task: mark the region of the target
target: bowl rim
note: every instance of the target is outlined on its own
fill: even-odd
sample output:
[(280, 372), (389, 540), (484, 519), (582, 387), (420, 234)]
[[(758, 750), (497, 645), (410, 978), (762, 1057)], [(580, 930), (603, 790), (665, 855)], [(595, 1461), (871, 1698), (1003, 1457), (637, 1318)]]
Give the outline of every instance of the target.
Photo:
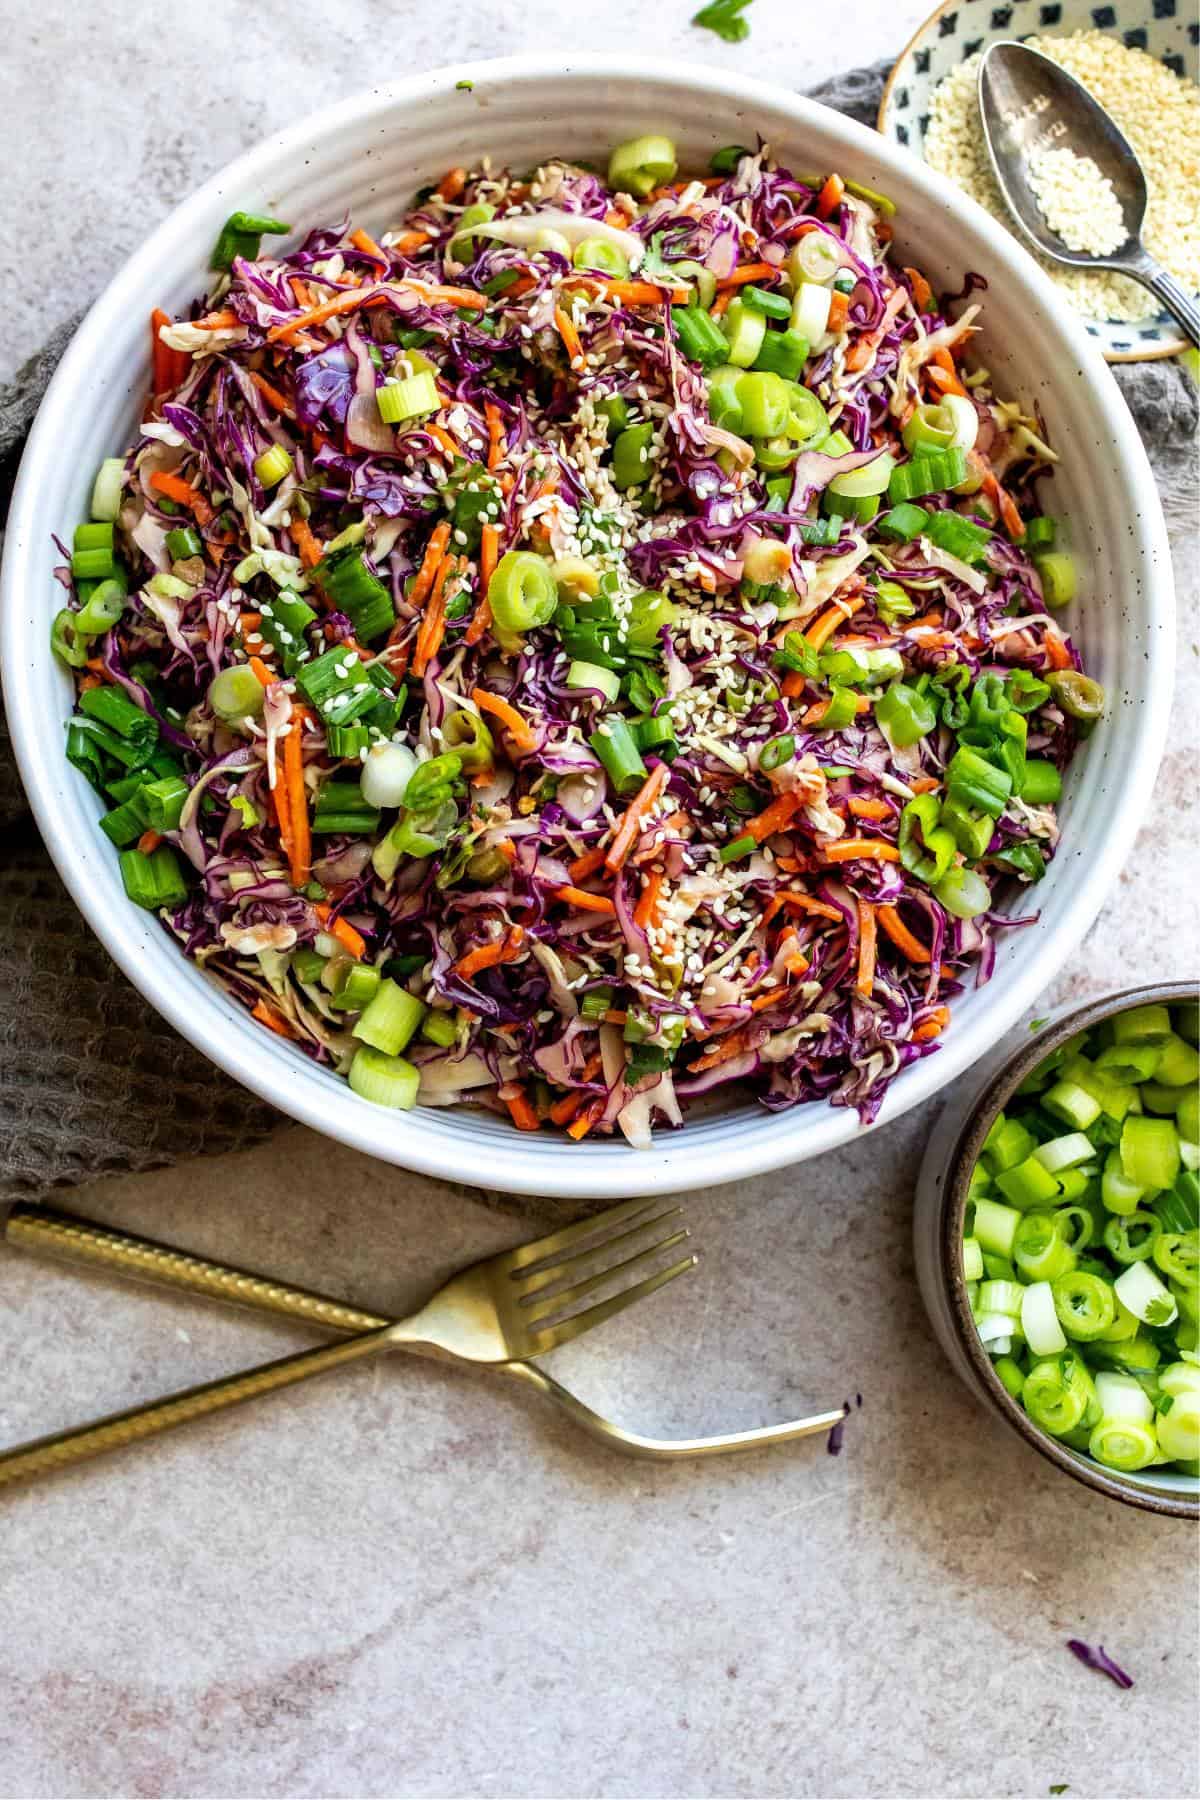
[[(944, 14), (962, 7), (964, 0), (939, 0), (939, 4), (919, 24), (900, 51), (886, 78), (876, 115), (876, 130), (899, 149), (887, 123), (887, 116), (894, 88), (909, 60), (931, 29)], [(1159, 360), (1176, 356), (1189, 348), (1190, 340), (1181, 334), (1175, 339), (1169, 339), (1152, 349), (1117, 351), (1097, 346), (1099, 353), (1108, 364), (1120, 364)], [(1042, 27), (1045, 36), (1055, 36), (1053, 28)], [(1106, 320), (1105, 324), (1114, 325), (1120, 321)]]
[(976, 1331), (961, 1265), (961, 1241), (971, 1172), (992, 1124), (1020, 1083), (1056, 1048), (1079, 1033), (1133, 1007), (1153, 1002), (1171, 1004), (1193, 1000), (1198, 992), (1193, 982), (1142, 983), (1066, 1008), (1038, 1033), (1029, 1035), (995, 1071), (972, 1102), (943, 1163), (945, 1173), (939, 1191), (936, 1229), (941, 1277), (946, 1291), (955, 1335), (971, 1366), (975, 1388), (998, 1415), (1044, 1458), (1082, 1484), (1109, 1498), (1165, 1516), (1194, 1520), (1200, 1518), (1200, 1479), (1193, 1494), (1127, 1481), (1120, 1471), (1110, 1470), (1078, 1454), (1038, 1428), (1001, 1383)]
[[(1144, 446), (1131, 428), (1124, 403), (1095, 346), (1029, 254), (991, 216), (890, 140), (828, 107), (766, 82), (700, 65), (681, 64), (649, 77), (636, 59), (585, 53), (523, 56), (457, 64), (377, 86), (317, 111), (237, 156), (182, 201), (124, 263), (81, 322), (45, 394), (27, 443), (12, 498), (0, 591), (0, 657), (9, 722), (21, 774), (43, 839), (75, 903), (116, 962), (162, 1016), (209, 1059), (289, 1117), (381, 1160), (453, 1181), (484, 1172), (487, 1186), (510, 1192), (613, 1199), (670, 1185), (677, 1192), (750, 1177), (841, 1147), (920, 1104), (969, 1067), (1034, 1001), (1089, 928), (1131, 848), (1164, 747), (1174, 664), (1174, 595), (1165, 521)], [(733, 1144), (663, 1132), (651, 1150), (635, 1152), (624, 1142), (574, 1146), (570, 1157), (553, 1158), (497, 1136), (486, 1141), (486, 1170), (472, 1171), (462, 1140), (406, 1129), (408, 1117), (357, 1100), (331, 1107), (329, 1082), (300, 1053), (260, 1042), (264, 1034), (221, 996), (219, 1006), (197, 1006), (194, 986), (175, 982), (140, 950), (127, 922), (93, 899), (82, 850), (57, 817), (56, 790), (63, 782), (61, 746), (48, 738), (28, 681), (17, 678), (21, 652), (34, 663), (50, 654), (44, 633), (34, 642), (22, 613), (23, 595), (37, 589), (36, 543), (58, 522), (39, 518), (38, 494), (70, 436), (73, 409), (109, 323), (141, 303), (151, 276), (177, 265), (231, 187), (253, 192), (314, 143), (349, 125), (365, 131), (383, 115), (446, 96), (467, 80), (475, 87), (561, 85), (576, 78), (704, 95), (730, 111), (762, 109), (786, 116), (793, 135), (814, 129), (866, 164), (895, 163), (929, 208), (961, 212), (1004, 276), (1038, 301), (1089, 386), (1089, 404), (1112, 441), (1128, 443), (1122, 466), (1156, 623), (1142, 711), (1126, 767), (1128, 795), (1091, 858), (1072, 913), (1027, 947), (989, 1011), (893, 1083), (873, 1125), (863, 1128), (853, 1110), (814, 1102), (802, 1146), (794, 1144), (796, 1111), (762, 1116)]]

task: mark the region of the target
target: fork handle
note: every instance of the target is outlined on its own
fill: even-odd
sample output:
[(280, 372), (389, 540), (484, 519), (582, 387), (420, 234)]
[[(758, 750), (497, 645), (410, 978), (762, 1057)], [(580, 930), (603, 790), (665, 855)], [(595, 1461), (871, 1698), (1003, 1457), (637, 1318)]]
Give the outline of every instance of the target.
[(844, 1408), (777, 1425), (693, 1439), (657, 1439), (629, 1432), (595, 1412), (540, 1367), (522, 1360), (496, 1365), (500, 1371), (532, 1387), (567, 1413), (581, 1428), (610, 1447), (646, 1459), (675, 1460), (735, 1453), (787, 1442), (829, 1431), (846, 1416)]
[(393, 1342), (394, 1325), (266, 1364), (254, 1369), (181, 1391), (151, 1403), (107, 1416), (86, 1425), (36, 1439), (0, 1453), (0, 1487), (78, 1464), (112, 1450), (150, 1439), (196, 1419), (224, 1411), (351, 1363), (379, 1354)]
[(136, 1279), (147, 1280), (347, 1334), (362, 1334), (394, 1322), (315, 1291), (289, 1286), (232, 1265), (224, 1265), (121, 1230), (45, 1207), (18, 1203), (11, 1208), (4, 1230), (5, 1241), (20, 1249), (99, 1267)]

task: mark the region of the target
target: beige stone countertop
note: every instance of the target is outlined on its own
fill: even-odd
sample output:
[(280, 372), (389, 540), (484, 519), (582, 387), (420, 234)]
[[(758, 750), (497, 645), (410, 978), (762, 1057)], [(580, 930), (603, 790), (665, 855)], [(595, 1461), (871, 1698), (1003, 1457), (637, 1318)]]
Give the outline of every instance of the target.
[[(863, 1395), (836, 1458), (820, 1439), (757, 1457), (672, 1468), (617, 1459), (515, 1390), (401, 1357), (345, 1373), (0, 1500), (0, 1795), (17, 1796), (933, 1796), (1183, 1796), (1197, 1792), (1195, 1533), (1069, 1486), (975, 1406), (932, 1342), (914, 1285), (909, 1239), (910, 1190), (931, 1114), (926, 1108), (824, 1160), (687, 1199), (699, 1271), (556, 1357), (554, 1367), (587, 1398), (647, 1432), (698, 1433), (768, 1422)], [(755, 0), (751, 39), (732, 49), (686, 25), (691, 3), (648, 9), (620, 0), (581, 16), (540, 0), (390, 7), (377, 0), (156, 9), (139, 0), (44, 1), (8, 12), (0, 101), (8, 133), (0, 190), (9, 265), (36, 237), (38, 279), (7, 295), (4, 361), (13, 367), (198, 180), (272, 126), (393, 72), (520, 48), (619, 47), (764, 72), (799, 87), (899, 46), (924, 11), (923, 0), (868, 0), (828, 17), (806, 0)], [(530, 1234), (499, 1197), (404, 1174), (290, 1126), (252, 1153), (64, 1195), (68, 1207), (393, 1312), (460, 1263)], [(304, 1331), (7, 1253), (0, 1260), (0, 1441), (11, 1443), (305, 1346)], [(1135, 856), (1048, 1000), (1197, 968), (1195, 546), (1183, 576), (1179, 722)], [(1128, 1693), (1077, 1664), (1064, 1647), (1070, 1635), (1102, 1643), (1137, 1679)]]

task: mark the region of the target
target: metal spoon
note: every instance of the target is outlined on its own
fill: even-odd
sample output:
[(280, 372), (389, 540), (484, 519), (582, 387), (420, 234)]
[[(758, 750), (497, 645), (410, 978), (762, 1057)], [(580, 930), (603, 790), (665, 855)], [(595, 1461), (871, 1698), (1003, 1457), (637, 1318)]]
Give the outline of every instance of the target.
[[(1109, 269), (1130, 277), (1152, 291), (1196, 345), (1200, 343), (1200, 309), (1181, 284), (1148, 253), (1141, 239), (1147, 203), (1147, 182), (1134, 150), (1106, 111), (1079, 82), (1044, 54), (1015, 41), (997, 41), (988, 48), (979, 68), (978, 91), (985, 141), (998, 186), (1019, 227), (1036, 248), (1053, 261), (1078, 269)], [(1034, 152), (1067, 147), (1080, 156), (1089, 156), (1111, 183), (1121, 208), (1126, 234), (1124, 241), (1108, 254), (1095, 255), (1070, 249), (1048, 224), (1030, 182), (1030, 161)]]

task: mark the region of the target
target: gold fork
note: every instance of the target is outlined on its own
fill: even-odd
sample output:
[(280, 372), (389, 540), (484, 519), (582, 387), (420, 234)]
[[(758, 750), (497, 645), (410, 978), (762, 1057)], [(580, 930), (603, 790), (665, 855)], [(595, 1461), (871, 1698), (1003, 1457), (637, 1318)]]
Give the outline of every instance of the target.
[[(657, 1200), (643, 1198), (620, 1204), (607, 1212), (470, 1267), (453, 1278), (408, 1320), (391, 1321), (317, 1292), (294, 1287), (52, 1209), (17, 1204), (10, 1209), (3, 1236), (12, 1246), (98, 1266), (355, 1336), (326, 1350), (307, 1352), (0, 1453), (0, 1486), (98, 1455), (394, 1346), (464, 1364), (479, 1361), (543, 1394), (592, 1435), (627, 1454), (664, 1460), (745, 1450), (829, 1431), (844, 1416), (841, 1409), (774, 1426), (694, 1439), (657, 1439), (626, 1431), (590, 1408), (548, 1374), (525, 1359), (575, 1338), (696, 1265), (691, 1254), (569, 1317), (556, 1317), (616, 1278), (627, 1282), (689, 1236), (685, 1229), (666, 1233), (659, 1229), (680, 1216), (680, 1207), (656, 1213)], [(582, 1273), (596, 1258), (619, 1249), (629, 1252), (620, 1262)]]

